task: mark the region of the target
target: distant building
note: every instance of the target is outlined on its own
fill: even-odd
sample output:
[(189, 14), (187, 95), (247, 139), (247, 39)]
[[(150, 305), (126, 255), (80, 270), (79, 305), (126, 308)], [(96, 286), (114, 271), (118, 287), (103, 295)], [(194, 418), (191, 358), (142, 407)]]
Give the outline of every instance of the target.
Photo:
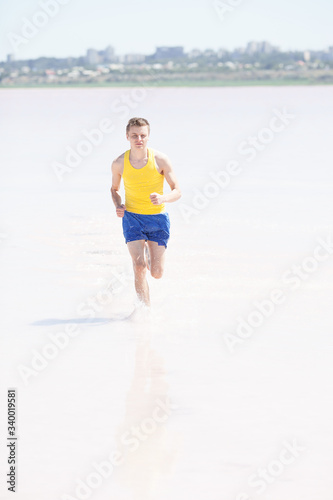
[(305, 62), (309, 62), (311, 59), (311, 55), (310, 51), (304, 51), (303, 57)]
[(100, 61), (99, 54), (97, 53), (99, 52), (94, 49), (88, 49), (87, 52), (86, 57), (86, 61), (88, 65), (97, 65)]
[(93, 66), (95, 66), (99, 64), (117, 62), (118, 59), (112, 46), (108, 46), (105, 50), (102, 50), (98, 51), (94, 49), (88, 49), (87, 52), (85, 59), (86, 64)]
[(317, 52), (316, 54), (318, 58), (324, 61), (332, 61), (333, 59), (333, 48), (331, 45), (328, 49), (321, 51)]
[(252, 41), (247, 44), (246, 51), (247, 54), (252, 55), (258, 52), (258, 43), (254, 41)]
[(218, 48), (217, 55), (219, 59), (225, 57), (227, 54), (227, 50), (222, 48), (220, 48), (219, 50)]
[(210, 49), (206, 49), (203, 54), (205, 58), (206, 57), (212, 57), (216, 56), (216, 52), (214, 50)]
[(328, 56), (329, 60), (333, 60), (333, 46), (330, 46), (328, 49)]
[(199, 57), (202, 55), (202, 51), (201, 51), (198, 49), (194, 49), (190, 51), (188, 55), (191, 59)]
[(145, 61), (145, 56), (141, 54), (127, 54), (123, 56), (123, 62), (126, 64), (139, 64)]
[(265, 41), (261, 43), (261, 52), (264, 53), (269, 54), (273, 52), (279, 50), (277, 49), (279, 48), (275, 47), (268, 42), (266, 41)]
[(279, 51), (279, 48), (272, 45), (269, 42), (265, 41), (260, 42), (252, 41), (247, 44), (245, 51), (248, 55), (253, 55), (258, 53), (262, 53), (269, 54), (276, 51)]
[(175, 46), (177, 47), (157, 47), (154, 55), (154, 59), (175, 59), (184, 57), (184, 48), (180, 46)]
[(233, 52), (233, 56), (240, 56), (244, 54), (245, 54), (246, 50), (244, 47), (236, 47)]
[(7, 63), (10, 64), (15, 61), (15, 55), (13, 54), (8, 54), (7, 57)]
[(107, 46), (104, 52), (104, 62), (115, 62), (116, 60), (115, 51), (113, 47), (111, 46)]

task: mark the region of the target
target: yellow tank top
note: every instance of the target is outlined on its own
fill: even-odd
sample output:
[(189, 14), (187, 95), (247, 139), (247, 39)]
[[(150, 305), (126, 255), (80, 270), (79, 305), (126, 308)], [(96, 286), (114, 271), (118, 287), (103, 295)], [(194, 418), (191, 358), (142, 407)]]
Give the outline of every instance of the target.
[(125, 207), (127, 211), (142, 214), (156, 214), (164, 212), (165, 206), (164, 204), (158, 205), (153, 204), (150, 199), (150, 194), (154, 192), (163, 195), (163, 190), (164, 176), (158, 172), (155, 163), (154, 151), (148, 147), (148, 162), (144, 167), (137, 169), (132, 166), (129, 159), (130, 150), (126, 151), (124, 157), (124, 165), (123, 176), (125, 191)]

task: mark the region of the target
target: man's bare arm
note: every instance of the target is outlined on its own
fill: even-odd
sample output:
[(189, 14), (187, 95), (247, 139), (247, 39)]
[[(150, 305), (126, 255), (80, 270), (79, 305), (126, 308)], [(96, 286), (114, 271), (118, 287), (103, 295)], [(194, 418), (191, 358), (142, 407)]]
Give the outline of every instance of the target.
[(162, 203), (169, 202), (174, 202), (181, 198), (181, 192), (179, 184), (169, 159), (167, 156), (161, 153), (157, 153), (155, 156), (158, 163), (158, 165), (161, 174), (163, 174), (165, 178), (171, 189), (171, 192), (162, 196), (157, 193), (152, 193), (150, 196), (152, 203), (158, 205)]
[(119, 192), (121, 181), (123, 166), (120, 157), (113, 161), (111, 169), (112, 171), (112, 179), (111, 194), (113, 202), (116, 208), (116, 213), (119, 218), (124, 216), (125, 207), (122, 203), (121, 197)]

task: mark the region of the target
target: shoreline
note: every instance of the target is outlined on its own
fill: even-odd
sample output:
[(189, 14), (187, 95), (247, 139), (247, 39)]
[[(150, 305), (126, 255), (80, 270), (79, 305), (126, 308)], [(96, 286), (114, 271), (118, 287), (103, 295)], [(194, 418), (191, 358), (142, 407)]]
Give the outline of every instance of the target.
[(54, 88), (112, 88), (151, 87), (163, 88), (164, 87), (220, 87), (237, 87), (282, 86), (324, 86), (333, 85), (333, 82), (315, 81), (308, 79), (282, 80), (227, 80), (223, 81), (209, 80), (179, 80), (159, 82), (145, 82), (145, 84), (138, 82), (118, 82), (106, 83), (102, 82), (80, 83), (79, 82), (58, 84), (49, 83), (14, 84), (0, 85), (0, 89), (13, 89)]

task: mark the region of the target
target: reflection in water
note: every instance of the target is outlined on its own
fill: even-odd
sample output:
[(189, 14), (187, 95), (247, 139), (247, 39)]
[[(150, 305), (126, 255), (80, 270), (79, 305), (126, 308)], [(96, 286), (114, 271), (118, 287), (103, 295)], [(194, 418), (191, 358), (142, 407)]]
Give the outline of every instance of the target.
[(163, 480), (170, 471), (175, 460), (176, 450), (176, 444), (170, 436), (168, 429), (168, 421), (175, 407), (170, 401), (168, 395), (169, 387), (165, 378), (166, 374), (163, 357), (157, 351), (152, 348), (152, 325), (148, 325), (146, 332), (141, 331), (137, 340), (135, 359), (134, 376), (126, 400), (126, 408), (124, 420), (118, 429), (116, 440), (118, 449), (124, 458), (124, 463), (117, 471), (117, 477), (124, 486), (132, 491), (133, 499), (138, 500), (150, 500), (159, 498)]

